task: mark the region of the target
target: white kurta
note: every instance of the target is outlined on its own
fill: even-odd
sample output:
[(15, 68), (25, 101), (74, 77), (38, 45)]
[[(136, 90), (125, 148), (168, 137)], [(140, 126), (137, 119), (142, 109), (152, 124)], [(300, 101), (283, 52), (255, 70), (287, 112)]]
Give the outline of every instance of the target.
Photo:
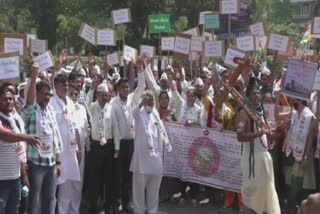
[[(158, 175), (162, 175), (163, 171), (162, 155), (163, 149), (163, 145), (161, 141), (160, 143), (159, 136), (159, 125), (156, 118), (155, 113), (157, 113), (155, 110), (149, 114), (146, 112), (144, 108), (140, 109), (139, 107), (135, 107), (132, 112), (135, 120), (135, 131), (136, 133), (134, 143), (134, 152), (131, 164), (130, 170), (134, 173), (147, 174)], [(156, 155), (151, 157), (150, 152), (148, 146), (146, 130), (146, 125), (150, 126), (151, 135)], [(144, 124), (145, 122), (145, 117), (148, 124)]]
[[(250, 149), (250, 143), (248, 142), (243, 143), (243, 151), (241, 159), (242, 182), (242, 186), (241, 190), (243, 203), (249, 208), (253, 210), (258, 214), (262, 214), (265, 212), (272, 214), (280, 214), (280, 208), (277, 193), (275, 189), (274, 179), (273, 164), (271, 156), (265, 147), (261, 143), (259, 138), (254, 141), (254, 165), (252, 161), (252, 165), (254, 166), (254, 174), (251, 170), (251, 175), (249, 179), (250, 171), (249, 165)], [(266, 140), (265, 135), (260, 139)]]
[[(147, 212), (151, 214), (156, 214), (158, 210), (159, 198), (159, 191), (163, 170), (163, 163), (162, 159), (163, 145), (161, 140), (160, 128), (161, 124), (158, 114), (155, 109), (150, 113), (147, 113), (144, 108), (140, 109), (138, 106), (133, 109), (132, 113), (135, 121), (135, 132), (136, 132), (134, 144), (134, 152), (130, 168), (133, 173), (133, 192), (134, 214), (143, 214)], [(149, 146), (151, 143), (154, 148), (154, 154), (151, 156)]]
[[(50, 99), (50, 105), (54, 108), (56, 115), (57, 125), (58, 123), (62, 141), (63, 149), (60, 155), (61, 165), (61, 174), (58, 178), (58, 184), (64, 183), (66, 180), (80, 181), (80, 171), (78, 166), (78, 162), (76, 154), (76, 151), (71, 151), (71, 139), (76, 136), (71, 136), (70, 127), (70, 119), (74, 126), (75, 125), (74, 121), (74, 105), (71, 100), (67, 96), (67, 102), (66, 106), (61, 99), (55, 96)], [(63, 111), (66, 107), (68, 116), (66, 118)]]

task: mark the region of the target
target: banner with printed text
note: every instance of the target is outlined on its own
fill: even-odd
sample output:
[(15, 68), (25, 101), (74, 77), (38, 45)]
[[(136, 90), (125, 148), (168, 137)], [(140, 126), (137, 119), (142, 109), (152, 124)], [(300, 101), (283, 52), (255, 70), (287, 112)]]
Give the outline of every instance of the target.
[(211, 129), (205, 129), (198, 127), (187, 127), (181, 124), (165, 122), (165, 126), (173, 149), (171, 153), (165, 152), (164, 155), (164, 176), (175, 177), (179, 178), (182, 180), (202, 184), (208, 186), (236, 192), (240, 192), (241, 186), (241, 171), (240, 167), (241, 151), (241, 145), (236, 138), (236, 133), (228, 132), (215, 131)]

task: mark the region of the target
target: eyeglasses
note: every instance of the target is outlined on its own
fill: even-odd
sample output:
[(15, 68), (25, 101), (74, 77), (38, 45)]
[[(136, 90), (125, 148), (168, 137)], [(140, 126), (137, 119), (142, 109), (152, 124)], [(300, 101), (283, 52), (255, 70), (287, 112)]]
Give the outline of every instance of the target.
[(70, 92), (69, 94), (71, 97), (74, 96), (78, 96), (80, 94), (78, 93), (74, 93)]

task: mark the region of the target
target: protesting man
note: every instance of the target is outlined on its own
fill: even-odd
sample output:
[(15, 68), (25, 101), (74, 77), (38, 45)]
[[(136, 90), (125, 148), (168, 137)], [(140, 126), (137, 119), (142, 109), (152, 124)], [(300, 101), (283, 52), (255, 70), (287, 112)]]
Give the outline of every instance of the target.
[(5, 83), (0, 86), (0, 214), (13, 213), (13, 214), (18, 213), (20, 204), (21, 188), (20, 183), (21, 185), (20, 179), (22, 179), (24, 185), (29, 185), (29, 184), (25, 168), (26, 160), (26, 152), (23, 146), (24, 141), (31, 146), (37, 146), (39, 138), (35, 136), (24, 134), (24, 125), (22, 121), (16, 119), (12, 113), (14, 110), (14, 91), (7, 87)]
[(60, 176), (60, 155), (59, 157), (62, 142), (58, 126), (53, 108), (48, 104), (52, 95), (50, 84), (43, 79), (36, 83), (38, 71), (38, 65), (34, 65), (32, 68), (30, 83), (28, 90), (25, 108), (23, 110), (23, 117), (26, 127), (26, 132), (29, 134), (35, 134), (41, 136), (40, 146), (38, 148), (28, 147), (27, 157), (28, 161), (28, 168), (30, 185), (30, 189), (28, 209), (28, 214), (35, 214), (44, 213), (53, 214), (55, 209), (56, 176)]
[(135, 131), (140, 134), (135, 136), (134, 148), (134, 152), (130, 168), (133, 173), (133, 191), (134, 213), (137, 214), (145, 214), (146, 212), (150, 214), (156, 214), (158, 210), (159, 196), (159, 190), (161, 182), (163, 170), (162, 149), (164, 144), (168, 151), (172, 150), (166, 131), (160, 118), (154, 106), (154, 96), (152, 91), (145, 91), (143, 98), (138, 106), (135, 107), (132, 112), (135, 123)]
[(60, 156), (61, 160), (61, 175), (58, 180), (59, 188), (57, 203), (59, 213), (78, 213), (78, 207), (79, 201), (73, 199), (77, 198), (74, 192), (77, 193), (76, 188), (80, 181), (80, 171), (78, 166), (81, 159), (81, 146), (79, 140), (79, 133), (75, 121), (74, 109), (74, 105), (71, 99), (67, 96), (68, 90), (68, 78), (65, 74), (59, 73), (54, 78), (54, 85), (56, 94), (50, 100), (50, 105), (54, 108), (56, 121), (58, 122), (63, 148)]
[(129, 94), (129, 86), (128, 79), (122, 78), (117, 82), (119, 95), (115, 98), (112, 104), (112, 115), (115, 117), (112, 121), (112, 125), (114, 128), (120, 130), (118, 134), (114, 136), (115, 152), (114, 157), (117, 158), (116, 169), (116, 179), (122, 183), (117, 185), (115, 188), (117, 188), (115, 197), (119, 197), (118, 195), (121, 191), (121, 196), (122, 208), (127, 211), (131, 209), (129, 205), (131, 188), (132, 182), (132, 175), (129, 170), (133, 152), (134, 130), (134, 124), (132, 115), (132, 111), (133, 107), (137, 105), (139, 99), (143, 93), (145, 88), (145, 80), (143, 70), (145, 70), (147, 65), (145, 61), (139, 60), (137, 61), (138, 77), (138, 85), (134, 92)]
[[(252, 120), (247, 111), (243, 109), (239, 113), (237, 120), (237, 132), (238, 140), (243, 143), (243, 148), (241, 160), (242, 182), (242, 186), (241, 190), (244, 207), (244, 213), (249, 214), (252, 210), (255, 212), (260, 214), (265, 212), (275, 214), (280, 214), (280, 208), (277, 194), (275, 189), (272, 159), (268, 151), (268, 137), (272, 136), (272, 132), (269, 130), (262, 129), (258, 126), (256, 121)], [(247, 87), (245, 101), (248, 108), (264, 120), (264, 113), (263, 108), (261, 105), (261, 98), (258, 84), (252, 76)]]
[(91, 206), (91, 212), (95, 214), (99, 211), (98, 207), (99, 193), (100, 189), (103, 189), (101, 197), (105, 196), (105, 205), (104, 209), (106, 214), (110, 214), (112, 207), (117, 210), (117, 205), (113, 202), (114, 198), (112, 195), (113, 191), (113, 180), (112, 182), (113, 174), (113, 158), (114, 150), (113, 137), (118, 134), (119, 130), (114, 127), (112, 122), (113, 118), (111, 114), (111, 106), (110, 102), (112, 97), (112, 86), (108, 87), (107, 83), (101, 83), (97, 88), (97, 101), (93, 103), (89, 106), (89, 110), (91, 126), (91, 139), (90, 150), (88, 154), (89, 158), (88, 170), (89, 174), (88, 181), (88, 189)]

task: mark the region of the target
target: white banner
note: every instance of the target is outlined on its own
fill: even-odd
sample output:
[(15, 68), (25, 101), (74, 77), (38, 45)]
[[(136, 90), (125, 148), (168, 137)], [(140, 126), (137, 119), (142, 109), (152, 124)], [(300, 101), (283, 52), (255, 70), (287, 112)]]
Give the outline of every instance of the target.
[(181, 124), (165, 122), (165, 126), (173, 149), (171, 153), (164, 152), (164, 176), (176, 177), (184, 181), (193, 182), (213, 187), (236, 192), (240, 192), (241, 186), (241, 171), (240, 167), (241, 151), (241, 144), (236, 140), (236, 133), (215, 131), (211, 129), (206, 130), (200, 127), (187, 127)]

